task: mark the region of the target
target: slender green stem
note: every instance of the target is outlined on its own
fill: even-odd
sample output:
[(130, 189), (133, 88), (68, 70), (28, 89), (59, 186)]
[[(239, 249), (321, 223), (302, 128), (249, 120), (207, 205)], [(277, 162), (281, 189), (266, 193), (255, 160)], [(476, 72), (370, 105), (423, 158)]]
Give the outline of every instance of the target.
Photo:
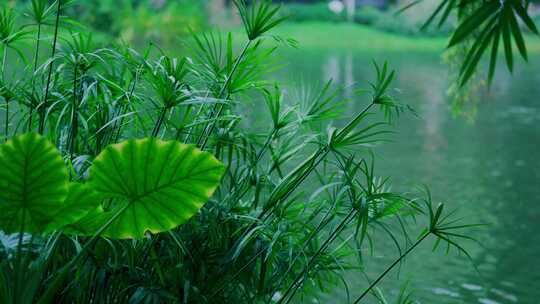
[[(131, 84), (131, 88), (126, 100), (128, 103), (131, 102), (131, 98), (133, 97), (135, 89), (136, 88), (140, 73), (143, 66), (144, 65), (139, 65), (136, 70), (135, 72), (135, 76), (132, 81)], [(124, 120), (124, 116), (120, 120), (120, 121), (116, 127), (116, 133), (114, 136), (113, 144), (114, 143), (118, 142), (119, 137), (120, 137), (123, 125)], [(120, 113), (122, 116), (127, 109), (128, 109), (129, 105), (130, 104), (126, 104), (120, 111)]]
[[(239, 181), (235, 183), (239, 185), (235, 187), (235, 191), (227, 195), (223, 200), (225, 205), (229, 199), (234, 199), (238, 201), (249, 191), (249, 186), (247, 182), (249, 179), (249, 170), (239, 179)], [(257, 164), (262, 158), (264, 154), (270, 145), (270, 143), (279, 130), (275, 129), (269, 135), (266, 140), (261, 149), (258, 153), (256, 159)]]
[(161, 111), (157, 121), (153, 129), (151, 137), (157, 137), (158, 134), (165, 119), (168, 109), (168, 107), (164, 107)]
[[(6, 106), (5, 113), (5, 128), (4, 132), (5, 136), (5, 141), (7, 141), (9, 137), (9, 104), (10, 100), (9, 99), (5, 97), (5, 102)], [(8, 51), (7, 45), (4, 45), (3, 55), (2, 68), (2, 80), (4, 84), (6, 83), (5, 74), (7, 58), (7, 49)]]
[[(187, 119), (190, 115), (193, 107), (193, 105), (188, 105), (187, 107), (183, 118), (177, 129), (175, 137), (175, 140), (180, 140), (180, 138), (183, 132), (185, 127), (185, 123)], [(186, 141), (183, 141), (187, 143), (187, 138), (189, 137), (189, 133), (186, 137)]]
[[(38, 22), (38, 30), (37, 35), (36, 48), (34, 56), (34, 64), (32, 76), (32, 91), (31, 98), (34, 98), (35, 90), (35, 73), (37, 69), (38, 64), (40, 47), (41, 35), (41, 30), (42, 24)], [(28, 131), (31, 131), (32, 127), (33, 114), (34, 106), (31, 102), (30, 105), (28, 123)]]
[[(277, 202), (282, 201), (288, 197), (309, 175), (326, 157), (330, 151), (327, 146), (323, 146), (318, 150), (309, 158), (290, 173), (286, 179), (290, 176), (291, 178), (298, 174), (301, 174), (287, 190), (284, 194), (274, 199), (275, 203), (269, 206), (266, 206), (264, 210), (258, 215), (258, 219), (266, 220), (271, 213), (270, 211), (278, 205)], [(362, 111), (338, 133), (338, 136), (346, 136), (350, 131), (349, 129), (356, 124), (361, 117), (372, 107), (374, 103), (371, 103)], [(254, 225), (250, 225), (246, 231), (246, 232), (252, 229)], [(303, 167), (308, 166), (307, 169)], [(292, 287), (297, 284), (293, 284)]]
[(7, 55), (8, 48), (6, 44), (4, 44), (3, 54), (2, 69), (2, 78), (5, 82), (5, 73), (6, 69)]
[(77, 142), (78, 130), (78, 93), (77, 95), (78, 85), (77, 79), (78, 77), (78, 65), (76, 62), (74, 69), (73, 92), (73, 101), (71, 114), (70, 139), (69, 154), (71, 162), (73, 162)]
[(371, 108), (371, 107), (376, 103), (372, 102), (371, 103), (358, 114), (357, 114), (353, 120), (352, 120), (336, 134), (336, 138), (341, 138), (347, 136), (363, 117)]
[[(23, 209), (22, 211), (21, 226), (19, 232), (17, 246), (17, 250), (16, 265), (14, 269), (15, 273), (19, 274), (19, 275), (23, 273), (21, 268), (22, 254), (22, 248), (24, 235), (25, 225), (26, 213), (26, 209)], [(19, 287), (19, 279), (15, 279), (14, 286), (15, 296), (18, 297)], [(25, 162), (25, 168), (27, 164)]]
[(419, 239), (406, 251), (397, 259), (384, 271), (378, 276), (376, 280), (372, 282), (368, 288), (360, 295), (354, 303), (354, 304), (358, 304), (390, 271), (397, 265), (411, 252), (428, 237), (431, 233), (432, 232), (427, 232)]
[[(201, 149), (204, 149), (210, 136), (215, 129), (216, 121), (220, 116), (224, 108), (223, 104), (218, 104), (216, 103), (213, 108), (210, 114), (210, 118), (215, 118), (215, 120), (212, 120), (205, 128), (201, 134), (197, 142), (197, 146)], [(226, 90), (227, 90), (231, 80), (239, 65), (243, 59), (253, 40), (248, 40), (244, 46), (239, 56), (236, 60), (222, 87), (221, 88), (217, 97), (221, 99)]]
[(282, 303), (286, 300), (286, 304), (290, 302), (294, 296), (294, 295), (300, 286), (300, 281), (306, 274), (310, 269), (318, 256), (328, 247), (343, 230), (356, 213), (356, 209), (352, 209), (349, 213), (340, 223), (328, 237), (325, 241), (316, 252), (310, 259), (303, 269), (297, 276), (293, 282), (286, 291), (278, 303)]
[(120, 215), (132, 204), (129, 202), (117, 211), (100, 229), (95, 232), (93, 236), (82, 248), (68, 264), (64, 266), (64, 267), (49, 286), (48, 286), (43, 294), (38, 301), (37, 304), (46, 304), (51, 303), (57, 291), (63, 284), (72, 267), (76, 265), (79, 261), (85, 255), (88, 250), (95, 242), (107, 228), (109, 228), (112, 223), (117, 220)]
[(261, 254), (265, 252), (265, 250), (261, 250), (256, 254), (244, 265), (232, 276), (225, 282), (215, 291), (209, 296), (209, 300), (213, 298), (222, 291), (233, 281), (240, 275), (244, 272), (245, 268), (246, 269), (261, 256)]
[[(272, 194), (270, 197), (271, 204), (259, 215), (259, 219), (267, 215), (277, 205), (279, 201), (282, 201), (288, 197), (310, 174), (326, 157), (330, 151), (330, 147), (325, 145), (319, 148), (312, 156), (299, 166), (284, 179), (285, 181), (289, 177), (294, 178), (295, 175), (302, 173), (302, 175), (294, 180), (292, 185), (290, 185), (285, 193), (275, 198)], [(372, 102), (367, 106), (358, 114), (343, 128), (337, 133), (336, 137), (338, 140), (347, 136), (374, 104), (374, 102)], [(307, 169), (303, 167), (309, 165)], [(310, 161), (313, 163), (309, 166)]]
[(5, 141), (7, 141), (9, 137), (9, 102), (10, 102), (7, 98), (5, 101), (6, 105), (5, 112)]
[[(316, 228), (311, 232), (309, 237), (304, 242), (302, 246), (302, 248), (294, 257), (286, 271), (283, 273), (289, 273), (293, 268), (296, 263), (296, 262), (309, 245), (309, 244), (313, 239), (315, 237), (319, 235), (319, 234), (331, 221), (327, 220), (330, 218), (331, 212), (333, 208), (332, 208), (327, 211), (327, 212)], [(286, 276), (281, 276), (281, 277), (280, 281), (276, 284), (276, 286), (280, 286), (286, 278)]]
[(258, 163), (262, 158), (263, 156), (270, 144), (272, 140), (276, 135), (278, 133), (278, 129), (274, 128), (272, 132), (270, 133), (261, 149), (258, 154), (256, 160)]
[[(293, 181), (292, 184), (287, 185), (286, 191), (282, 194), (279, 195), (278, 191), (271, 193), (269, 200), (270, 204), (267, 204), (257, 218), (261, 219), (265, 219), (270, 215), (272, 210), (281, 202), (287, 199), (303, 182), (320, 163), (325, 159), (329, 152), (328, 146), (323, 146), (318, 150), (309, 158), (283, 179), (286, 180), (290, 177)], [(300, 174), (300, 176), (296, 177), (294, 176)], [(278, 193), (276, 196), (274, 193)], [(309, 166), (305, 168), (305, 166)]]
[(122, 132), (122, 127), (124, 123), (124, 115), (128, 108), (128, 104), (123, 104), (125, 105), (120, 105), (116, 111), (116, 117), (121, 116), (122, 116), (119, 121), (114, 124), (111, 129), (111, 132), (103, 136), (102, 144), (97, 149), (96, 153), (99, 153), (101, 146), (104, 146), (108, 144), (116, 143), (118, 140)]
[(40, 118), (38, 130), (38, 133), (43, 134), (45, 125), (45, 114), (47, 102), (49, 95), (52, 73), (54, 63), (54, 59), (56, 52), (56, 47), (58, 38), (58, 34), (62, 1), (63, 0), (57, 0), (58, 2), (57, 10), (56, 15), (55, 28), (53, 41), (52, 48), (51, 61), (49, 67), (44, 99), (42, 104), (40, 108)]

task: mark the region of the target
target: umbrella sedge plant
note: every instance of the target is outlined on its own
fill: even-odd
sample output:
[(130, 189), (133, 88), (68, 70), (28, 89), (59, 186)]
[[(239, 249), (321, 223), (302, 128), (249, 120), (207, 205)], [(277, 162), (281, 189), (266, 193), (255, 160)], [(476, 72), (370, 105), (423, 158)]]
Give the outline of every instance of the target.
[[(32, 0), (25, 15), (5, 6), (0, 11), (0, 35), (3, 55), (0, 88), (5, 116), (0, 149), (0, 303), (287, 303), (311, 301), (336, 289), (345, 292), (350, 303), (364, 303), (368, 297), (383, 304), (387, 301), (377, 285), (424, 242), (433, 239), (437, 248), (443, 246), (469, 256), (461, 242), (470, 239), (462, 230), (475, 226), (461, 223), (444, 206), (433, 203), (430, 191), (393, 193), (388, 177), (377, 176), (372, 146), (391, 140), (399, 116), (412, 110), (394, 99), (392, 87), (396, 74), (387, 63), (374, 65), (374, 79), (350, 100), (342, 100), (339, 87), (329, 82), (317, 87), (286, 88), (270, 79), (279, 47), (273, 43), (290, 40), (273, 37), (271, 31), (285, 20), (278, 7), (267, 1), (235, 1), (245, 32), (239, 51), (232, 35), (218, 32), (193, 33), (183, 57), (174, 57), (151, 42), (142, 53), (126, 44), (99, 44), (62, 14), (71, 1)], [(486, 28), (483, 40), (473, 46), (464, 65), (461, 81), (467, 81), (490, 42), (495, 50), (502, 39), (508, 63), (512, 67), (510, 41), (513, 36), (522, 55), (526, 57), (514, 14), (535, 30), (519, 1), (504, 2), (502, 9), (493, 1), (485, 1), (480, 14), (464, 20), (451, 39), (450, 47), (462, 43), (469, 35), (470, 28), (481, 24)], [(354, 289), (344, 274), (354, 272), (362, 273), (380, 233), (389, 236), (395, 245), (396, 260), (376, 278), (366, 278), (362, 290)], [(240, 104), (250, 98), (264, 109), (260, 117), (245, 117)], [(428, 24), (443, 11), (442, 23), (456, 6), (452, 0), (443, 2)], [(251, 120), (265, 121), (269, 122), (261, 131), (243, 126)], [(396, 302), (413, 303), (405, 284)], [(358, 112), (348, 115), (342, 111), (344, 103), (354, 103)], [(14, 54), (25, 58), (14, 64), (9, 58), (22, 47), (30, 49)], [(35, 45), (19, 44), (19, 40), (34, 35)], [(17, 70), (14, 77), (3, 77), (7, 70)]]

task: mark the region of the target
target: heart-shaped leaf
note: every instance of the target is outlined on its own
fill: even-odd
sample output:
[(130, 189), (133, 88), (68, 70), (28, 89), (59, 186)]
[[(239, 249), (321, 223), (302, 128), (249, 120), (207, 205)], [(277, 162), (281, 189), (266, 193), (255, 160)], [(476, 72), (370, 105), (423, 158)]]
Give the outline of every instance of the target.
[[(96, 192), (86, 184), (74, 183), (70, 183), (68, 194), (61, 208), (57, 209), (51, 222), (47, 226), (46, 232), (48, 232), (68, 227), (74, 224), (94, 210), (96, 210), (105, 197)], [(67, 232), (70, 230), (68, 229), (63, 232)]]
[(115, 238), (142, 238), (146, 232), (158, 233), (172, 229), (184, 223), (198, 211), (211, 196), (219, 184), (224, 170), (223, 165), (209, 153), (201, 151), (193, 146), (173, 141), (164, 141), (153, 138), (138, 140), (130, 140), (109, 146), (95, 159), (90, 171), (89, 185), (96, 191), (111, 198), (110, 202), (93, 211), (76, 224), (83, 232), (94, 234), (101, 228), (106, 227), (100, 235)]
[(13, 138), (0, 146), (0, 228), (8, 233), (24, 231), (22, 232), (37, 233), (42, 232), (45, 227), (53, 218), (56, 212), (62, 207), (68, 192), (68, 173), (60, 154), (54, 146), (45, 138), (35, 133), (28, 133)]

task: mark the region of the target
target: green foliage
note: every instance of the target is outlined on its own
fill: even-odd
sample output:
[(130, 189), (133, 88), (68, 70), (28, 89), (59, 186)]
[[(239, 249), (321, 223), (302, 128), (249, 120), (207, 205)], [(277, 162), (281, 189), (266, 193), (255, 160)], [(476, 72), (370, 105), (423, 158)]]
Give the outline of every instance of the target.
[[(16, 17), (14, 10), (5, 4), (0, 4), (0, 49), (2, 52), (2, 63), (0, 73), (0, 81), (4, 82), (4, 78), (6, 77), (6, 73), (8, 57), (8, 50), (13, 50), (17, 52), (22, 59), (24, 59), (21, 48), (21, 43), (27, 36), (29, 32), (17, 24)], [(9, 100), (5, 99), (7, 104)]]
[(387, 10), (382, 10), (369, 6), (364, 6), (357, 9), (354, 18), (355, 23), (368, 25), (374, 28), (385, 32), (394, 33), (402, 35), (419, 36), (439, 36), (446, 37), (452, 32), (452, 24), (445, 24), (436, 28), (422, 28), (423, 23), (419, 23), (393, 9)]
[[(170, 1), (162, 7), (153, 7), (150, 1), (143, 1), (138, 5), (134, 6), (124, 5), (115, 1), (111, 4), (111, 10), (106, 13), (111, 20), (113, 32), (118, 34), (122, 39), (138, 44), (144, 44), (149, 40), (158, 42), (168, 45), (178, 42), (178, 38), (189, 35), (189, 29), (200, 31), (205, 28), (208, 22), (208, 17), (205, 12), (204, 2), (200, 1), (183, 0), (181, 1)], [(104, 24), (105, 29), (111, 28), (111, 24)], [(108, 20), (100, 18), (95, 21)], [(98, 5), (99, 9), (104, 6)]]
[[(438, 28), (431, 28), (422, 30), (422, 24), (414, 20), (399, 13), (393, 8), (383, 10), (369, 5), (358, 6), (353, 17), (354, 24), (366, 25), (374, 29), (390, 33), (395, 33), (400, 35), (415, 36), (442, 36), (446, 37), (452, 31), (452, 25), (446, 24)], [(328, 22), (343, 23), (348, 21), (345, 10), (338, 14), (331, 11), (325, 1), (321, 3), (306, 4), (298, 3), (292, 3), (284, 5), (283, 9), (283, 13), (290, 17), (287, 19), (294, 22)]]
[(90, 173), (89, 186), (98, 193), (118, 200), (81, 220), (88, 225), (83, 229), (91, 235), (114, 217), (115, 219), (101, 235), (116, 238), (143, 238), (146, 232), (157, 233), (170, 230), (186, 222), (207, 202), (219, 184), (223, 171), (223, 165), (210, 154), (189, 146), (173, 141), (166, 142), (155, 139), (145, 139), (143, 140), (131, 140), (107, 147), (94, 161)]
[(0, 216), (0, 224), (3, 230), (8, 233), (21, 232), (39, 233), (43, 231), (48, 223), (53, 220), (53, 211), (62, 208), (68, 192), (68, 174), (61, 156), (52, 144), (45, 138), (34, 133), (30, 133), (13, 138), (0, 146), (0, 198), (0, 204), (3, 211)]
[(169, 108), (177, 106), (181, 103), (189, 99), (189, 92), (184, 78), (188, 72), (185, 58), (180, 60), (163, 56), (157, 61), (149, 75), (149, 82), (160, 102), (159, 106), (163, 108)]
[[(68, 183), (68, 174), (61, 156), (54, 146), (43, 137), (34, 133), (28, 133), (12, 139), (0, 146), (1, 190), (0, 203), (4, 211), (0, 218), (2, 229), (7, 233), (20, 232), (38, 233), (68, 227), (73, 231), (91, 235), (107, 225), (101, 234), (105, 236), (120, 238), (136, 238), (144, 236), (145, 231), (156, 233), (169, 230), (185, 222), (203, 206), (213, 193), (220, 181), (222, 173), (222, 164), (208, 153), (202, 152), (191, 146), (186, 146), (174, 141), (166, 142), (153, 139), (127, 141), (107, 148), (93, 162), (90, 181), (86, 184)], [(107, 199), (120, 199), (104, 206), (99, 203)], [(116, 218), (114, 222), (108, 223), (112, 217)]]
[(31, 4), (30, 7), (25, 15), (33, 21), (35, 25), (39, 25), (52, 24), (55, 11), (54, 11), (56, 2), (49, 4), (49, 1), (45, 0), (31, 0)]
[[(205, 11), (205, 1), (180, 0), (176, 1), (126, 0), (111, 0), (83, 1), (63, 0), (61, 4), (63, 8), (62, 22), (66, 24), (76, 24), (82, 27), (82, 23), (104, 39), (116, 38), (133, 43), (138, 46), (143, 45), (149, 40), (169, 45), (176, 42), (179, 37), (189, 35), (189, 29), (198, 30), (207, 27), (208, 17)], [(53, 25), (55, 12), (57, 5), (57, 1), (37, 0), (22, 0), (16, 2), (19, 9), (26, 11), (25, 15), (33, 20), (34, 25), (39, 26)]]
[(72, 226), (92, 211), (98, 208), (99, 203), (103, 201), (105, 197), (96, 192), (94, 189), (86, 184), (71, 182), (69, 185), (67, 196), (61, 206), (53, 210), (46, 212), (52, 215), (52, 219), (45, 229), (48, 232), (52, 232), (56, 230), (62, 230)]
[(385, 17), (386, 13), (377, 8), (371, 6), (367, 6), (359, 9), (355, 12), (354, 20), (356, 23), (370, 25), (374, 25), (378, 22)]
[(13, 9), (3, 5), (0, 9), (0, 42), (4, 48), (9, 47), (13, 47), (14, 43), (22, 39), (28, 32), (25, 31), (17, 27), (15, 15)]
[[(176, 58), (151, 43), (143, 54), (126, 45), (103, 47), (61, 18), (62, 10), (72, 9), (58, 5), (52, 35), (36, 41), (52, 41), (51, 56), (46, 57), (37, 50), (21, 54), (34, 58), (33, 67), (28, 59), (13, 65), (18, 77), (1, 82), (2, 98), (17, 110), (6, 114), (5, 139), (21, 133), (0, 147), (0, 205), (9, 212), (0, 217), (0, 228), (19, 235), (8, 236), (0, 265), (0, 291), (1, 303), (35, 302), (40, 303), (122, 303), (129, 302), (198, 303), (291, 302), (301, 298), (315, 301), (320, 294), (345, 282), (345, 271), (362, 270), (379, 232), (391, 237), (400, 256), (376, 281), (366, 282), (366, 289), (357, 301), (374, 290), (379, 282), (426, 238), (433, 235), (449, 247), (466, 250), (456, 241), (464, 237), (455, 231), (469, 225), (455, 225), (441, 207), (433, 208), (430, 196), (422, 202), (406, 193), (393, 192), (388, 178), (377, 176), (372, 146), (386, 141), (398, 117), (409, 108), (396, 102), (390, 91), (396, 74), (387, 64), (375, 66), (375, 77), (368, 90), (358, 90), (353, 101), (364, 108), (350, 117), (341, 110), (347, 101), (331, 82), (290, 95), (288, 87), (270, 82), (275, 46), (267, 44), (277, 39), (266, 39), (283, 18), (269, 1), (236, 1), (246, 34), (244, 47), (236, 49), (232, 35), (216, 32), (200, 34), (189, 40), (189, 57)], [(249, 118), (241, 107), (247, 101), (259, 102), (266, 113)], [(254, 121), (269, 122), (262, 131), (246, 126)], [(410, 235), (425, 226), (420, 238), (413, 244)], [(74, 33), (66, 38), (59, 30)], [(410, 298), (404, 295), (399, 301), (406, 303)]]
[(237, 7), (245, 29), (247, 37), (251, 40), (255, 40), (285, 20), (288, 17), (281, 17), (278, 15), (279, 7), (273, 7), (271, 1), (267, 0), (257, 0), (252, 3), (249, 9), (245, 0), (233, 0)]
[(439, 16), (439, 27), (445, 22), (452, 11), (456, 10), (461, 17), (460, 21), (449, 42), (448, 47), (452, 47), (465, 42), (473, 35), (477, 35), (468, 50), (467, 55), (461, 67), (460, 74), (460, 82), (462, 86), (467, 82), (475, 71), (478, 64), (486, 51), (490, 50), (490, 61), (487, 81), (491, 84), (495, 71), (499, 47), (502, 42), (506, 61), (509, 71), (513, 71), (513, 45), (516, 46), (524, 60), (527, 60), (527, 52), (521, 28), (518, 22), (518, 17), (533, 34), (539, 34), (535, 24), (528, 14), (527, 9), (527, 3), (519, 0), (499, 1), (470, 1), (462, 5), (458, 5), (456, 0), (444, 0), (424, 25), (427, 27)]
[(293, 3), (284, 5), (282, 12), (282, 14), (289, 16), (289, 20), (297, 22), (314, 21), (320, 21), (341, 22), (345, 21), (346, 17), (344, 12), (337, 14), (328, 9), (328, 5), (325, 1), (320, 3), (311, 4)]

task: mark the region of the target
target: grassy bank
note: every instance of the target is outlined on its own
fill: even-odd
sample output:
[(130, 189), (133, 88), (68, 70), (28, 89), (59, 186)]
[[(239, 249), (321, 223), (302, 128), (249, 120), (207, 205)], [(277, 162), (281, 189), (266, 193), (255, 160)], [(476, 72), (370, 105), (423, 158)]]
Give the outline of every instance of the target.
[[(304, 23), (288, 23), (283, 25), (276, 30), (275, 34), (288, 38), (292, 38), (296, 39), (301, 47), (310, 48), (332, 49), (341, 48), (370, 51), (377, 51), (382, 50), (386, 51), (407, 52), (441, 52), (445, 49), (447, 42), (447, 38), (435, 37), (407, 36), (384, 32), (369, 27), (356, 24), (315, 22), (306, 22)], [(527, 38), (528, 48), (531, 53), (540, 53), (540, 39), (537, 37), (530, 36)]]
[(348, 48), (362, 50), (393, 50), (398, 51), (419, 50), (432, 52), (435, 51), (440, 51), (444, 49), (446, 42), (446, 38), (418, 37), (403, 36), (380, 31), (369, 27), (356, 24), (315, 22), (307, 22), (303, 23), (288, 23), (283, 25), (276, 30), (275, 34), (290, 38), (296, 39), (301, 47), (316, 48)]

